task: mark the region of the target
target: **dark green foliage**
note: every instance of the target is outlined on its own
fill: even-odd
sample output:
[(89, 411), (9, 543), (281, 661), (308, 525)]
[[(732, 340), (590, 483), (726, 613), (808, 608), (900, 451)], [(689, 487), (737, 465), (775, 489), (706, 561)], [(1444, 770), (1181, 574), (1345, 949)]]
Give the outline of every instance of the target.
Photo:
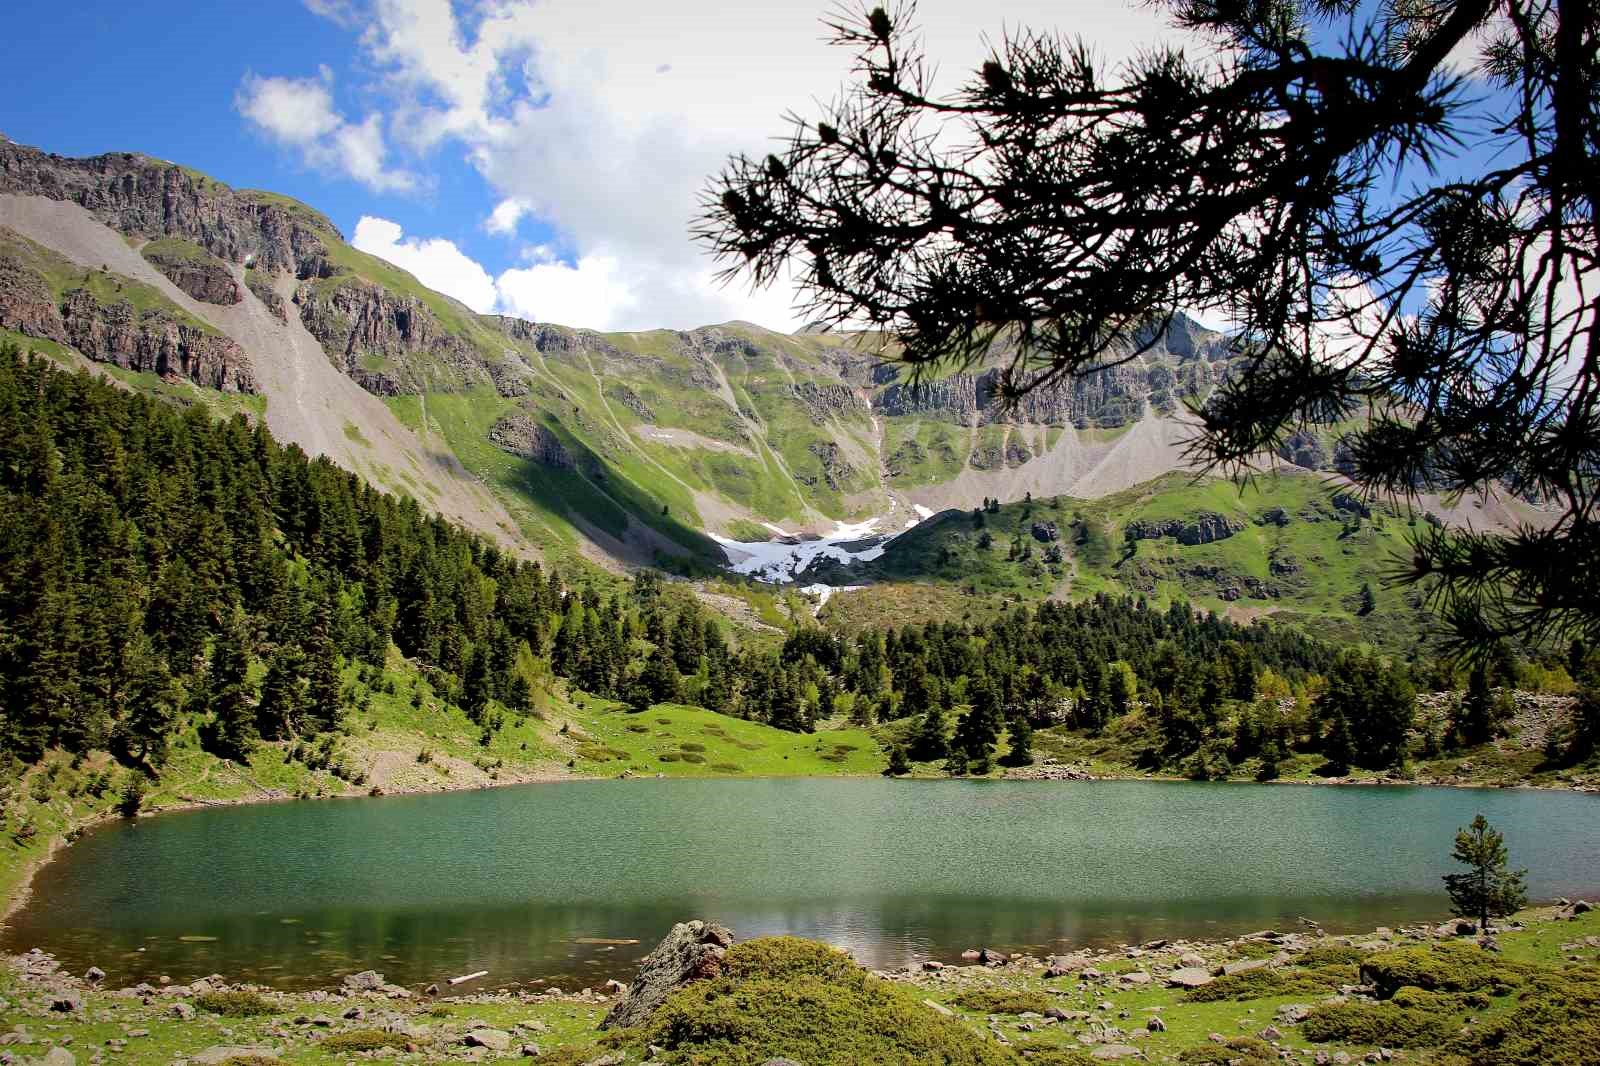
[(1258, 1063), (1271, 1063), (1277, 1061), (1277, 1052), (1267, 1042), (1255, 1037), (1242, 1036), (1230, 1038), (1223, 1043), (1209, 1043), (1185, 1049), (1178, 1055), (1178, 1062), (1192, 1066), (1251, 1066)]
[[(351, 659), (381, 664), (392, 639), (404, 653), (436, 672), (436, 690), (460, 693), (466, 674), (474, 707), (512, 694), (511, 669), (520, 643), (540, 654), (563, 595), (559, 581), (421, 510), (414, 501), (384, 495), (329, 462), (280, 445), (242, 417), (215, 423), (198, 407), (183, 411), (80, 374), (68, 374), (6, 345), (0, 348), (0, 615), (8, 625), (0, 644), (0, 749), (32, 762), (50, 745), (77, 752), (106, 747), (128, 762), (157, 768), (174, 733), (192, 721), (209, 749), (227, 758), (246, 758), (257, 741), (334, 730), (345, 711), (340, 668)], [(262, 693), (250, 679), (257, 660), (267, 662)]]
[(1000, 1066), (1017, 1062), (1014, 1055), (968, 1030), (960, 1021), (929, 1011), (912, 992), (870, 976), (843, 954), (825, 946), (790, 938), (768, 938), (735, 945), (725, 957), (725, 972), (715, 979), (693, 983), (675, 993), (638, 1032), (620, 1032), (615, 1039), (662, 1047), (671, 1061), (691, 1061), (700, 1066), (756, 1066), (778, 1056), (816, 1066), (854, 1066), (861, 1063), (914, 1066), (932, 1063), (948, 1066)]
[(375, 1029), (358, 1029), (331, 1035), (317, 1046), (328, 1053), (350, 1053), (369, 1052), (385, 1049), (403, 1050), (410, 1041), (403, 1035)]
[(951, 1001), (953, 1005), (964, 1010), (985, 1014), (1020, 1014), (1026, 1012), (1042, 1013), (1053, 1004), (1053, 1000), (1041, 993), (991, 987), (978, 987), (964, 990)]
[(884, 771), (884, 776), (902, 776), (911, 772), (910, 762), (904, 747), (896, 744), (891, 750), (888, 765)]
[(229, 990), (204, 993), (194, 998), (193, 1004), (203, 1011), (226, 1017), (252, 1017), (273, 1015), (280, 1012), (278, 1007), (258, 993), (246, 990)]
[(1294, 965), (1305, 968), (1314, 968), (1357, 965), (1367, 957), (1368, 953), (1354, 946), (1335, 944), (1330, 945), (1314, 947), (1297, 956), (1294, 961)]
[(1361, 982), (1375, 985), (1380, 998), (1390, 998), (1403, 987), (1412, 986), (1428, 991), (1451, 992), (1470, 992), (1482, 990), (1498, 995), (1519, 985), (1528, 971), (1526, 967), (1500, 959), (1473, 944), (1444, 943), (1439, 945), (1404, 948), (1367, 956), (1360, 965)]
[(1230, 976), (1218, 977), (1210, 983), (1188, 991), (1184, 996), (1186, 1002), (1217, 1002), (1227, 1000), (1241, 1001), (1281, 996), (1310, 997), (1331, 994), (1343, 985), (1356, 983), (1356, 967), (1348, 965), (1329, 966), (1255, 969)]
[(1403, 760), (1406, 735), (1415, 716), (1415, 694), (1400, 672), (1388, 669), (1377, 657), (1355, 649), (1340, 653), (1328, 675), (1328, 688), (1316, 704), (1316, 713), (1325, 730), (1324, 754), (1338, 767), (1359, 766), (1375, 769), (1387, 768)]
[(1474, 1066), (1550, 1066), (1557, 1063), (1590, 1066), (1600, 1062), (1600, 970), (1590, 966), (1559, 972), (1546, 972), (1527, 978), (1511, 1010), (1485, 1018), (1448, 1047)]
[(1438, 1045), (1448, 1039), (1455, 1027), (1450, 1020), (1431, 1011), (1405, 1008), (1392, 1003), (1372, 1003), (1351, 1002), (1317, 1006), (1302, 1024), (1302, 1033), (1307, 1040), (1320, 1043), (1334, 1041), (1353, 1044), (1411, 1048)]
[(1480, 813), (1469, 827), (1457, 833), (1452, 859), (1468, 867), (1467, 872), (1444, 875), (1443, 879), (1452, 903), (1452, 912), (1458, 916), (1475, 918), (1481, 931), (1487, 931), (1489, 918), (1511, 915), (1526, 905), (1525, 870), (1513, 871), (1508, 868), (1503, 834), (1491, 828)]

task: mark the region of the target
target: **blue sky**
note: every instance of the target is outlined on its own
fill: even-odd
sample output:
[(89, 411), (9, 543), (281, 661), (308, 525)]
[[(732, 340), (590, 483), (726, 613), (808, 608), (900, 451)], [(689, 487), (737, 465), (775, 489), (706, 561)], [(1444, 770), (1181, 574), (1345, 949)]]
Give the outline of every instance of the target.
[[(786, 112), (810, 113), (847, 78), (851, 55), (822, 43), (821, 20), (832, 0), (774, 0), (735, 6), (716, 0), (268, 0), (252, 5), (146, 0), (9, 0), (0, 11), (0, 62), (11, 77), (0, 102), (0, 133), (66, 156), (132, 149), (187, 164), (234, 186), (265, 188), (298, 198), (327, 213), (358, 247), (390, 259), (478, 310), (601, 329), (684, 328), (738, 318), (785, 330), (803, 324), (786, 286), (759, 293), (714, 284), (713, 265), (687, 237), (699, 194), (730, 152), (767, 152)], [(1165, 32), (1148, 6), (1116, 0), (1010, 0), (997, 6), (963, 0), (921, 0), (916, 17), (947, 88), (982, 61), (989, 38), (1021, 25), (1080, 35), (1113, 62)]]
[[(0, 8), (0, 59), (11, 78), (0, 100), (0, 133), (69, 156), (130, 149), (184, 163), (237, 187), (262, 187), (298, 198), (326, 212), (358, 246), (391, 259), (477, 309), (594, 328), (688, 327), (740, 318), (781, 329), (802, 324), (787, 287), (757, 293), (714, 285), (713, 266), (686, 236), (700, 191), (731, 152), (768, 151), (787, 111), (811, 112), (844, 81), (851, 55), (823, 44), (821, 20), (832, 0), (775, 0), (736, 6), (713, 0), (270, 0), (252, 5), (144, 0), (11, 0)], [(1083, 35), (1114, 59), (1151, 38), (1150, 12), (1137, 4), (1014, 0), (1000, 9), (963, 0), (922, 0), (917, 15), (930, 51), (954, 80), (982, 61), (985, 41), (1014, 25), (1053, 26)]]

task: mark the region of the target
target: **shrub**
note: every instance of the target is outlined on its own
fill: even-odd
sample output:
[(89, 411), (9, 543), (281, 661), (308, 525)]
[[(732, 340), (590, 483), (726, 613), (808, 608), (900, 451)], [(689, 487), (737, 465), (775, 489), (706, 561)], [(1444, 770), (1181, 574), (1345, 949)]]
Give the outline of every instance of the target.
[(689, 751), (680, 753), (683, 762), (697, 764), (704, 764), (706, 761), (705, 756), (695, 752)]
[(650, 727), (640, 723), (631, 723), (626, 728), (630, 733), (641, 734), (648, 734), (650, 731)]
[(1512, 1011), (1484, 1020), (1447, 1048), (1475, 1066), (1545, 1066), (1557, 1063), (1594, 1063), (1600, 1043), (1600, 968), (1584, 967), (1558, 972), (1548, 972), (1528, 977)]
[(696, 742), (683, 742), (680, 746), (683, 751), (690, 752), (702, 753), (706, 751), (706, 745)]
[(680, 753), (671, 751), (658, 754), (658, 759), (662, 762), (668, 762), (668, 763), (680, 761), (682, 757)]
[(712, 764), (712, 769), (723, 772), (730, 773), (743, 773), (743, 768), (735, 764), (724, 762)]
[(1016, 1056), (968, 1029), (960, 1020), (938, 1014), (921, 1004), (915, 993), (868, 975), (841, 952), (808, 941), (783, 937), (744, 942), (729, 949), (721, 977), (688, 985), (673, 994), (644, 1026), (617, 1035), (642, 1049), (652, 1043), (666, 1049), (670, 1061), (692, 1061), (698, 1066), (743, 1066), (788, 1056), (811, 1066), (855, 1066), (859, 1063), (906, 1066), (934, 1063), (955, 1066), (1016, 1066)]
[(1355, 966), (1336, 966), (1310, 968), (1258, 969), (1216, 979), (1209, 984), (1190, 990), (1184, 997), (1185, 1002), (1215, 1002), (1227, 1000), (1241, 1001), (1280, 996), (1314, 996), (1332, 993), (1342, 985), (1354, 983), (1357, 977)]
[(1353, 1044), (1398, 1047), (1420, 1047), (1440, 1044), (1450, 1038), (1453, 1028), (1449, 1019), (1428, 1011), (1401, 1007), (1391, 1003), (1369, 1003), (1350, 1002), (1317, 1006), (1302, 1023), (1302, 1033), (1307, 1040), (1318, 1043), (1334, 1041)]
[(1296, 958), (1294, 965), (1311, 968), (1339, 965), (1358, 965), (1367, 958), (1368, 953), (1354, 946), (1336, 944), (1313, 947)]
[(955, 1005), (965, 1010), (986, 1014), (1020, 1014), (1026, 1012), (1043, 1013), (1053, 1002), (1040, 993), (989, 987), (965, 990), (952, 1000)]
[(1406, 985), (1398, 990), (1389, 1001), (1401, 1007), (1428, 1010), (1437, 1013), (1459, 1013), (1468, 1010), (1480, 1010), (1488, 1008), (1492, 1002), (1491, 995), (1481, 991), (1462, 993), (1445, 993), (1429, 991)]
[(1178, 1056), (1178, 1062), (1192, 1066), (1253, 1066), (1258, 1063), (1271, 1063), (1277, 1061), (1277, 1053), (1268, 1043), (1256, 1037), (1241, 1036), (1232, 1038), (1221, 1044), (1209, 1043), (1184, 1049)]
[(399, 1034), (373, 1029), (360, 1029), (336, 1034), (329, 1037), (319, 1045), (322, 1049), (331, 1053), (343, 1053), (368, 1052), (383, 1049), (404, 1049), (409, 1042), (407, 1038)]
[(1498, 959), (1474, 945), (1453, 943), (1429, 947), (1413, 947), (1378, 953), (1364, 958), (1360, 967), (1362, 981), (1376, 986), (1379, 998), (1389, 999), (1402, 987), (1411, 986), (1430, 991), (1465, 992), (1485, 990), (1501, 996), (1519, 984), (1528, 967)]
[(279, 1008), (256, 992), (245, 990), (207, 992), (194, 998), (194, 1005), (204, 1011), (226, 1017), (255, 1017), (279, 1013)]

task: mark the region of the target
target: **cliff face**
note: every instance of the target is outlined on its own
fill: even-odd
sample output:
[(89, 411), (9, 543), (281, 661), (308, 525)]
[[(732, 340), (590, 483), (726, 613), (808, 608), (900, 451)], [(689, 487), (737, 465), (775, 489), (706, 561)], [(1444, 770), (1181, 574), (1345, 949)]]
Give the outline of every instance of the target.
[(435, 390), (451, 391), (465, 384), (489, 379), (483, 364), (470, 344), (447, 330), (419, 298), (397, 295), (384, 287), (360, 279), (340, 277), (331, 281), (301, 283), (293, 297), (303, 323), (339, 367), (369, 391), (382, 396)]
[(171, 281), (177, 288), (198, 301), (225, 306), (239, 303), (243, 298), (237, 283), (224, 265), (197, 246), (177, 241), (156, 241), (141, 250), (141, 255)]
[(151, 238), (178, 237), (192, 241), (227, 263), (251, 260), (268, 270), (315, 276), (326, 262), (326, 248), (318, 229), (337, 238), (339, 233), (328, 220), (304, 207), (232, 188), (170, 163), (134, 153), (115, 153), (83, 159), (66, 158), (9, 142), (0, 142), (0, 192), (39, 196), (76, 203), (119, 232)]
[(256, 391), (253, 373), (243, 350), (230, 338), (198, 329), (161, 310), (137, 311), (129, 302), (103, 304), (85, 289), (69, 293), (60, 313), (65, 341), (90, 358), (137, 371), (149, 371), (164, 377), (179, 377), (213, 389), (251, 393)]

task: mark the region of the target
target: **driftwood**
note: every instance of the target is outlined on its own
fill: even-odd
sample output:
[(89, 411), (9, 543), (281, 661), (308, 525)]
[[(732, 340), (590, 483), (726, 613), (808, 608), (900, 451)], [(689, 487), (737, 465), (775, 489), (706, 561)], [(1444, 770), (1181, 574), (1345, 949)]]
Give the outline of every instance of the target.
[(448, 985), (454, 986), (489, 975), (489, 970), (481, 970), (472, 973), (460, 976), (454, 977), (448, 980)]

